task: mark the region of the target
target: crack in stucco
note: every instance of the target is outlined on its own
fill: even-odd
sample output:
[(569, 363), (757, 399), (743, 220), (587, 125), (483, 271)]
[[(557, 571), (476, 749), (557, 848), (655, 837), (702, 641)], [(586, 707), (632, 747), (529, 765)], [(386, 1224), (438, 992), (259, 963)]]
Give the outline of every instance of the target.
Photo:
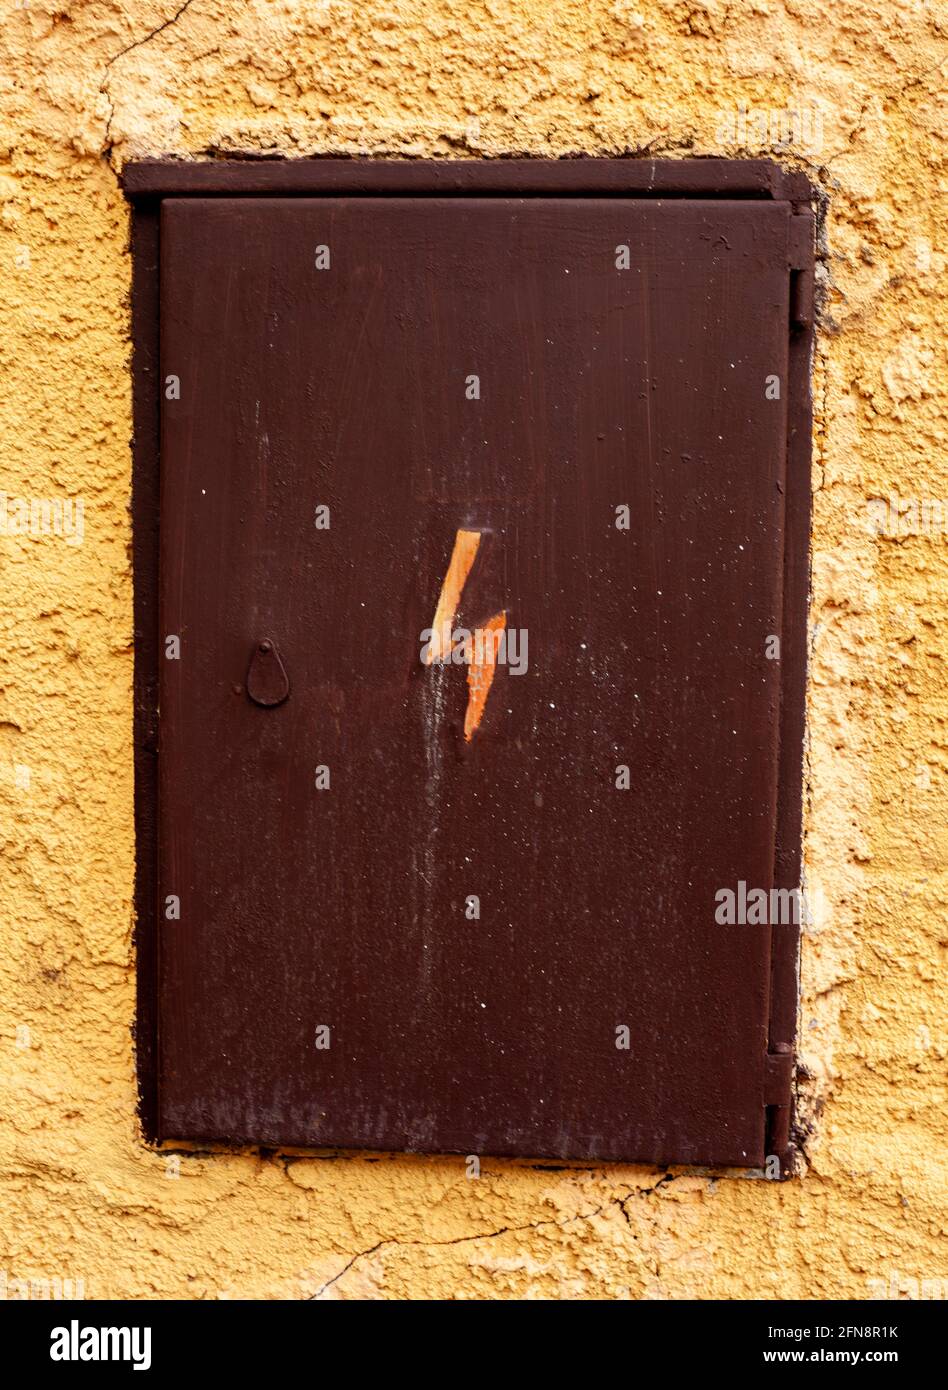
[(880, 95), (871, 95), (862, 102), (858, 115), (852, 129), (847, 137), (845, 146), (823, 163), (823, 169), (828, 171), (834, 162), (849, 152), (861, 131), (866, 113), (876, 99), (884, 109), (889, 103), (897, 106), (910, 91), (921, 85), (930, 77), (943, 68), (948, 59), (943, 59), (924, 71), (909, 78), (904, 82)]
[(382, 1239), (366, 1249), (354, 1253), (338, 1273), (324, 1283), (307, 1301), (318, 1301), (328, 1289), (338, 1283), (359, 1261), (368, 1257), (385, 1247), (399, 1248), (420, 1247), (428, 1248), (453, 1246), (487, 1240), (493, 1240), (509, 1234), (515, 1234), (551, 1227), (562, 1229), (574, 1223), (592, 1220), (613, 1206), (619, 1206), (627, 1223), (631, 1225), (624, 1203), (639, 1193), (650, 1193), (663, 1184), (671, 1175), (666, 1174), (654, 1187), (641, 1189), (632, 1188), (622, 1197), (614, 1197), (590, 1211), (559, 1219), (552, 1218), (484, 1232), (478, 1232), (443, 1240), (404, 1240), (397, 1238)]
[(176, 12), (141, 38), (129, 43), (110, 58), (105, 65), (99, 87), (99, 91), (105, 98), (108, 104), (108, 110), (103, 143), (103, 153), (110, 165), (112, 148), (111, 129), (115, 111), (109, 87), (110, 74), (113, 65), (130, 52), (146, 45), (166, 30), (174, 26), (190, 7), (194, 0), (184, 0)]
[(384, 1239), (352, 1255), (341, 1269), (309, 1297), (307, 1301), (318, 1301), (327, 1290), (335, 1285), (360, 1261), (369, 1257), (382, 1248), (447, 1247), (487, 1240), (494, 1240), (507, 1235), (549, 1228), (563, 1229), (575, 1223), (590, 1221), (613, 1207), (618, 1207), (627, 1225), (633, 1230), (633, 1238), (638, 1240), (627, 1204), (638, 1198), (647, 1198), (663, 1187), (686, 1175), (666, 1170), (653, 1184), (632, 1186), (622, 1195), (610, 1197), (590, 1211), (577, 1213), (565, 1218), (550, 1218), (442, 1240), (401, 1239), (396, 1237)]

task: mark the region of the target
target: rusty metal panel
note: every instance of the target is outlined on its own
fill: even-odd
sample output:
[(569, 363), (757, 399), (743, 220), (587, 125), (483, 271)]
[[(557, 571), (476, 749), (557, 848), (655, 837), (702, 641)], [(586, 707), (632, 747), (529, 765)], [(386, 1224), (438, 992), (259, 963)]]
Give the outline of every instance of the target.
[(778, 199), (365, 196), (165, 198), (161, 205), (160, 698), (156, 1136), (170, 1139), (758, 1166), (766, 1155), (766, 1114), (789, 1071), (770, 1032), (773, 927), (719, 920), (721, 897), (773, 888), (780, 749), (785, 556), (791, 204)]

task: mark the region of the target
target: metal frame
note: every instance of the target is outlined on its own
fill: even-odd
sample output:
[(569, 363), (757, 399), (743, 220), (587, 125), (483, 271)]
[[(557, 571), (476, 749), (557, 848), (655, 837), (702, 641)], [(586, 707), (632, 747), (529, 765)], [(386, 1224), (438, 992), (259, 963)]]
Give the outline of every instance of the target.
[[(132, 295), (131, 302), (133, 406), (132, 481), (134, 600), (134, 761), (135, 765), (137, 1014), (135, 1030), (141, 1127), (148, 1142), (158, 1142), (158, 976), (157, 845), (159, 473), (160, 205), (163, 197), (212, 196), (583, 196), (644, 198), (763, 199), (790, 203), (797, 232), (787, 271), (795, 281), (790, 322), (780, 745), (774, 877), (776, 888), (800, 888), (809, 575), (810, 479), (812, 416), (810, 377), (814, 332), (812, 311), (814, 190), (805, 176), (764, 160), (521, 159), (450, 161), (326, 158), (291, 160), (251, 158), (202, 162), (144, 161), (127, 164), (121, 181), (131, 206)], [(767, 1150), (779, 1157), (783, 1176), (791, 1170), (794, 1149), (792, 1076), (798, 997), (799, 930), (781, 926), (771, 938), (770, 1053), (773, 1063), (768, 1103)]]

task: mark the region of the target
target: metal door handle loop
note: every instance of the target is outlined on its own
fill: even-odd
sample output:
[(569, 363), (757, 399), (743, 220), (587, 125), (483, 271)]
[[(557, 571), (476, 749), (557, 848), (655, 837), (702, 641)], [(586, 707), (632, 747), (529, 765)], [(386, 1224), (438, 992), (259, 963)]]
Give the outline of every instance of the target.
[(257, 643), (251, 657), (246, 679), (247, 694), (259, 707), (270, 708), (283, 704), (290, 692), (290, 685), (285, 667), (272, 639), (264, 638)]

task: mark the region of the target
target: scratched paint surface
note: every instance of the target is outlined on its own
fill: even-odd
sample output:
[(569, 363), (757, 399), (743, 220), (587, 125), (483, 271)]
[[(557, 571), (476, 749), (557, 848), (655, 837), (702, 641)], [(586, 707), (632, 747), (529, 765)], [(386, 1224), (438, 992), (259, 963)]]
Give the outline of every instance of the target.
[[(717, 4), (510, 3), (471, 13), (443, 3), (232, 7), (215, 0), (165, 4), (12, 6), (1, 29), (0, 312), (5, 353), (3, 483), (8, 495), (84, 497), (87, 507), (83, 546), (4, 539), (3, 672), (4, 934), (1, 1165), (6, 1266), (10, 1277), (78, 1276), (94, 1295), (196, 1297), (594, 1296), (870, 1296), (878, 1286), (948, 1275), (941, 1237), (948, 1192), (942, 1157), (946, 785), (943, 748), (948, 551), (931, 535), (871, 535), (861, 524), (869, 497), (947, 497), (943, 322), (948, 228), (933, 191), (942, 175), (943, 43), (929, 6), (775, 4), (755, 9)], [(814, 625), (807, 819), (808, 867), (825, 909), (804, 943), (802, 1016), (808, 1099), (807, 1177), (783, 1186), (612, 1166), (541, 1170), (514, 1163), (485, 1164), (479, 1181), (467, 1181), (458, 1160), (356, 1157), (328, 1161), (200, 1153), (180, 1156), (180, 1173), (139, 1144), (133, 1123), (131, 652), (127, 215), (115, 173), (126, 158), (226, 151), (439, 154), (771, 153), (771, 138), (737, 131), (738, 104), (752, 112), (821, 111), (822, 139), (784, 151), (827, 191), (826, 322), (817, 352)]]

